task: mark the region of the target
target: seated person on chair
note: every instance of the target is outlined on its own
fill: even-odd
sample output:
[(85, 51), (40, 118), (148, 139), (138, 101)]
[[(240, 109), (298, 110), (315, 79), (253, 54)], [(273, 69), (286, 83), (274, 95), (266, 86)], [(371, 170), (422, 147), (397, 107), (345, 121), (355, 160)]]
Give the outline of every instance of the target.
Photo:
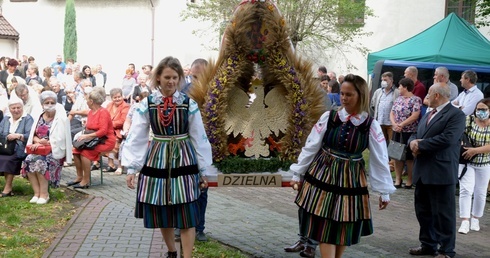
[(68, 186), (85, 189), (89, 187), (91, 171), (91, 161), (99, 161), (99, 154), (110, 151), (115, 147), (116, 139), (110, 115), (108, 111), (101, 106), (105, 99), (105, 88), (98, 86), (93, 89), (88, 95), (87, 104), (90, 110), (87, 116), (86, 130), (93, 131), (89, 133), (85, 131), (80, 132), (75, 141), (89, 140), (97, 137), (100, 138), (105, 137), (105, 141), (98, 144), (93, 150), (85, 149), (79, 149), (73, 148), (74, 160), (76, 168), (77, 176), (74, 181), (67, 183)]

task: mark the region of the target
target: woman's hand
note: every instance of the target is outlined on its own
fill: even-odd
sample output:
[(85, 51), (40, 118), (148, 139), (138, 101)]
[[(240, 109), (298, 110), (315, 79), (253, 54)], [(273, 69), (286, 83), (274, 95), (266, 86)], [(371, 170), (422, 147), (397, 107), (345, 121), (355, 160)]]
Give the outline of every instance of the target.
[(22, 134), (11, 133), (13, 134), (8, 134), (7, 136), (7, 140), (10, 141), (19, 140), (19, 139), (21, 135)]
[(49, 140), (48, 140), (44, 138), (41, 139), (37, 142), (41, 145), (50, 145)]
[(135, 175), (133, 174), (128, 174), (126, 177), (126, 181), (128, 188), (133, 189), (135, 189)]
[(464, 151), (462, 155), (464, 159), (469, 160), (472, 158), (473, 158), (474, 155), (478, 154), (478, 153), (475, 148), (472, 148), (462, 147), (467, 150), (465, 152)]
[(202, 176), (200, 179), (200, 189), (204, 189), (209, 187), (207, 178), (206, 176)]
[(381, 195), (379, 198), (379, 210), (383, 210), (384, 209), (388, 206), (389, 202), (390, 201), (382, 201)]
[(81, 134), (77, 139), (77, 141), (88, 140), (90, 140), (96, 137), (92, 136), (91, 136), (87, 134)]
[(295, 190), (298, 191), (301, 187), (302, 183), (297, 181), (291, 180), (290, 183), (291, 187)]
[(403, 127), (399, 124), (394, 124), (393, 127), (393, 131), (397, 132), (401, 132)]
[(37, 149), (41, 146), (43, 146), (43, 145), (39, 143), (34, 143), (36, 144), (32, 144), (30, 148), (31, 148), (31, 151), (35, 151)]

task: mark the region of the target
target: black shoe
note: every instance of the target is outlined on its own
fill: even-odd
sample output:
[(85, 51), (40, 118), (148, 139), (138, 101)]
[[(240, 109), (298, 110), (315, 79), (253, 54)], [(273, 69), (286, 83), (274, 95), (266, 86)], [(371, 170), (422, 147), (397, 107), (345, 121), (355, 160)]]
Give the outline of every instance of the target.
[(415, 247), (417, 248), (413, 248), (409, 249), (409, 254), (414, 255), (429, 255), (434, 256), (438, 255), (438, 252), (427, 248), (419, 247)]
[(167, 252), (166, 256), (164, 257), (171, 258), (177, 258), (177, 252)]
[(394, 187), (398, 189), (402, 187), (403, 181), (403, 179), (401, 179), (400, 184), (396, 185), (398, 184), (394, 184)]
[(115, 167), (108, 166), (101, 171), (105, 172), (114, 172), (118, 169)]
[(201, 231), (198, 231), (196, 234), (196, 240), (200, 241), (201, 242), (207, 242), (208, 240), (208, 239), (205, 233)]
[(296, 243), (291, 246), (287, 247), (284, 248), (285, 252), (299, 252), (304, 250), (305, 248), (305, 244), (303, 242), (299, 241), (296, 242)]
[(91, 186), (89, 184), (83, 185), (83, 186), (79, 184), (81, 183), (76, 183), (78, 184), (73, 185), (73, 188), (80, 189), (87, 189)]
[(80, 183), (82, 181), (71, 181), (66, 184), (68, 186), (72, 186)]
[(2, 197), (10, 197), (14, 196), (14, 193), (11, 191), (7, 193), (3, 193), (2, 191), (1, 196)]
[(307, 246), (306, 246), (304, 250), (300, 252), (300, 256), (302, 257), (306, 257), (311, 258), (315, 257), (315, 249), (311, 247)]

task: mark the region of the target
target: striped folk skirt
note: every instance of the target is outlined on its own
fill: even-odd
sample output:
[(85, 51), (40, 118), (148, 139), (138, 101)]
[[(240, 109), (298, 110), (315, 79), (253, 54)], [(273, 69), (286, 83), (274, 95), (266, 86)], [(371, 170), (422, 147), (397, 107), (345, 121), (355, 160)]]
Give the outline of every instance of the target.
[[(185, 203), (175, 204), (171, 205), (167, 204), (163, 205), (157, 205), (148, 203), (140, 202), (138, 197), (136, 201), (135, 214), (135, 218), (143, 218), (145, 228), (178, 228), (183, 229), (197, 227), (199, 220), (199, 216), (197, 198), (193, 201)], [(137, 192), (140, 193), (143, 186), (139, 183), (146, 181), (141, 178), (145, 175), (140, 173), (138, 182), (138, 187)], [(165, 189), (163, 187), (158, 187), (155, 189)], [(155, 182), (160, 182), (160, 180)]]
[(300, 227), (301, 234), (317, 241), (337, 245), (349, 246), (359, 242), (361, 236), (371, 235), (373, 231), (364, 163), (361, 155), (347, 155), (334, 152), (330, 150), (322, 149), (316, 156), (305, 174), (303, 186), (298, 193), (295, 203), (299, 206), (303, 216)]

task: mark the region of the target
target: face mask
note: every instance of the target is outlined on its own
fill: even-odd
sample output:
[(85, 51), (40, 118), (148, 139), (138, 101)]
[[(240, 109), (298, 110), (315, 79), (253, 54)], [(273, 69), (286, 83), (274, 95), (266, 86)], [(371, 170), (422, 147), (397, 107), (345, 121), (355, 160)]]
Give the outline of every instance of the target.
[(385, 81), (381, 81), (381, 88), (384, 89), (388, 86), (388, 83)]
[(43, 105), (43, 110), (46, 112), (51, 112), (56, 110), (56, 105), (49, 104), (47, 105)]
[(478, 119), (480, 120), (484, 120), (488, 119), (490, 114), (488, 110), (477, 110), (475, 114)]

